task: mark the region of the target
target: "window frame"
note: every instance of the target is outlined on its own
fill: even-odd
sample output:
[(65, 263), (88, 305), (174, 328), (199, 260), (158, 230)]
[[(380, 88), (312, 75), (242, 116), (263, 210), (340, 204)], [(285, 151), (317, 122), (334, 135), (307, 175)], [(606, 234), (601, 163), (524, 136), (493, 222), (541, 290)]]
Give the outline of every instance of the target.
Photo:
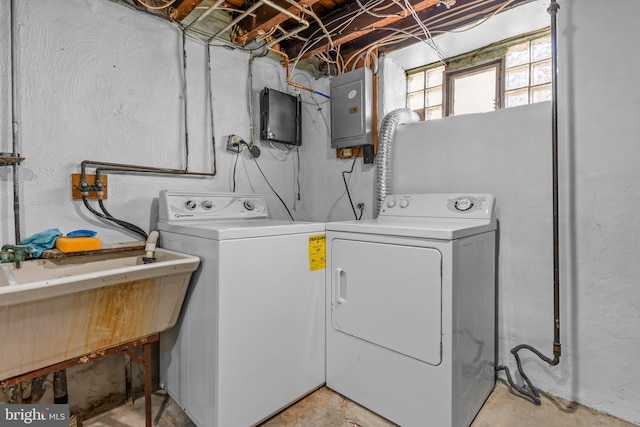
[[(479, 69), (485, 68), (490, 64), (500, 62), (496, 75), (496, 109), (506, 108), (506, 53), (512, 47), (527, 42), (532, 42), (550, 35), (550, 26), (529, 33), (497, 41), (481, 48), (455, 56), (447, 59), (442, 78), (442, 92), (441, 117), (453, 116), (453, 90), (450, 79), (466, 74), (471, 74)], [(432, 107), (427, 107), (426, 96), (428, 90), (427, 83), (427, 73), (431, 70), (443, 66), (442, 62), (435, 62), (405, 71), (406, 92), (405, 101), (406, 108), (410, 108), (409, 103), (409, 94), (424, 91), (422, 107), (418, 109), (411, 109), (420, 115), (423, 121), (432, 120), (427, 118), (427, 110)], [(409, 75), (424, 73), (424, 81), (422, 89), (409, 92)], [(528, 85), (529, 95), (528, 105), (533, 103), (531, 92), (533, 87), (541, 87), (552, 82), (539, 85)], [(529, 65), (531, 74), (531, 65), (535, 62), (530, 60)]]
[(442, 105), (443, 111), (443, 117), (453, 116), (454, 85), (452, 83), (453, 79), (467, 75), (471, 75), (481, 70), (495, 68), (496, 70), (496, 79), (494, 104), (494, 111), (503, 108), (504, 100), (504, 56), (502, 58), (477, 64), (467, 67), (460, 68), (450, 71), (444, 71), (443, 82), (443, 101)]

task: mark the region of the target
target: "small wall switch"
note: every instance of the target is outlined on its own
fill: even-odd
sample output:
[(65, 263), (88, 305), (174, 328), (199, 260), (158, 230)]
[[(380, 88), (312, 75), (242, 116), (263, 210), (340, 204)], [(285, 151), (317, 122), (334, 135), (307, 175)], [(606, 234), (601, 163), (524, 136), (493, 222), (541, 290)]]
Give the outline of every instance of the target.
[(352, 157), (353, 155), (353, 149), (349, 147), (347, 147), (341, 149), (341, 157)]

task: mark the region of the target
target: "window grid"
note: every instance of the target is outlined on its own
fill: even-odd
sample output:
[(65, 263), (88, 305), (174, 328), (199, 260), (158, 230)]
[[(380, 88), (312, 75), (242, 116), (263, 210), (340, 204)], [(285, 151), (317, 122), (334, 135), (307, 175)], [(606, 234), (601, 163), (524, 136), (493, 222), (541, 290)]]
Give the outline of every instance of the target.
[[(504, 79), (499, 86), (504, 88), (503, 95), (498, 98), (503, 100), (503, 107), (506, 108), (550, 100), (552, 95), (551, 88), (552, 69), (551, 60), (551, 40), (548, 34), (509, 47), (503, 57), (505, 66)], [(421, 69), (407, 73), (407, 107), (419, 114), (424, 121), (443, 117), (443, 108), (447, 94), (444, 81), (445, 67), (439, 64), (435, 64)]]
[(442, 117), (443, 91), (443, 82), (444, 66), (440, 65), (435, 67), (429, 68), (416, 72), (407, 75), (407, 106), (421, 116), (422, 120), (428, 120)]
[(505, 107), (510, 107), (551, 100), (551, 81), (552, 75), (551, 52), (551, 44), (550, 35), (525, 42), (509, 48), (505, 56), (506, 67), (505, 76)]

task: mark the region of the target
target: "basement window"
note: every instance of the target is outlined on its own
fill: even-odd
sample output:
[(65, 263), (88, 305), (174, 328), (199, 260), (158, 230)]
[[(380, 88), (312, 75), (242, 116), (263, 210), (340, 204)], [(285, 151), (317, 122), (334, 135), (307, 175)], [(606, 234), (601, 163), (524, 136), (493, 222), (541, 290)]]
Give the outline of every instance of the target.
[(550, 30), (546, 28), (529, 34), (497, 42), (477, 50), (447, 60), (447, 66), (438, 63), (432, 64), (407, 72), (407, 107), (418, 113), (423, 120), (431, 120), (445, 116), (484, 112), (550, 100), (552, 71)]

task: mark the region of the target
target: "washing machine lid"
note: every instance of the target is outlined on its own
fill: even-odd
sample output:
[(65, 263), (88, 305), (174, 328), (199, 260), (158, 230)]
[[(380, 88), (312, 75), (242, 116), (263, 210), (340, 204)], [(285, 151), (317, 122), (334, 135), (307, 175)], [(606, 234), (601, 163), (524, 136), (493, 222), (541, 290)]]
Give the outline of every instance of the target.
[(309, 233), (325, 233), (324, 223), (301, 222), (281, 220), (258, 219), (254, 220), (245, 220), (235, 221), (213, 222), (158, 223), (158, 230), (162, 232), (170, 232), (189, 236), (215, 240), (227, 240), (253, 238), (286, 235)]

